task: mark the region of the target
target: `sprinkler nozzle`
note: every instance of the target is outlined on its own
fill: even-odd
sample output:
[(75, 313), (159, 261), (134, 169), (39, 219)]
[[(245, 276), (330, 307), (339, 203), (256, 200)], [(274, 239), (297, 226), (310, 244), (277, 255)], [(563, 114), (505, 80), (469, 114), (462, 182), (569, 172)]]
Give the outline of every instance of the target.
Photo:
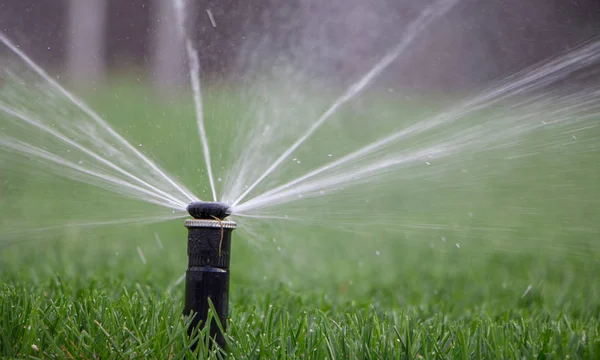
[(205, 219), (214, 220), (215, 218), (220, 220), (224, 219), (231, 214), (231, 209), (229, 205), (223, 203), (217, 202), (209, 202), (197, 201), (189, 204), (186, 209), (190, 215), (196, 219)]

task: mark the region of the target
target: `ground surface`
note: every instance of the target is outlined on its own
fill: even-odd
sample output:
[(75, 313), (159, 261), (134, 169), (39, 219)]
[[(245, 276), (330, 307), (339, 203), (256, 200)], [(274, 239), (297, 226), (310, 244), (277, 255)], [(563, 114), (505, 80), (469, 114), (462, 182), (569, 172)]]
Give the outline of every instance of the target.
[[(489, 166), (494, 159), (473, 159), (473, 176), (441, 174), (433, 180), (417, 178), (386, 189), (390, 195), (371, 206), (385, 207), (394, 216), (377, 223), (373, 218), (358, 226), (362, 218), (350, 218), (339, 228), (307, 222), (264, 222), (249, 230), (239, 229), (234, 236), (232, 261), (231, 308), (227, 334), (231, 358), (322, 358), (401, 359), (423, 358), (522, 359), (600, 358), (600, 256), (598, 216), (598, 152), (578, 150), (570, 155), (562, 149), (505, 166)], [(188, 347), (182, 310), (183, 285), (180, 281), (186, 267), (186, 234), (182, 219), (149, 225), (74, 226), (84, 220), (112, 220), (130, 212), (144, 213), (144, 207), (23, 165), (4, 155), (2, 160), (0, 211), (0, 354), (8, 358), (142, 358), (175, 359), (185, 357)], [(169, 172), (177, 174), (191, 187), (199, 188), (199, 166), (191, 167), (198, 149), (182, 141), (181, 136), (196, 136), (190, 106), (162, 105), (138, 88), (118, 87), (100, 96), (91, 96), (94, 104), (127, 137), (141, 143)], [(214, 118), (239, 115), (239, 108), (211, 114)], [(67, 223), (73, 226), (48, 229), (49, 225)]]

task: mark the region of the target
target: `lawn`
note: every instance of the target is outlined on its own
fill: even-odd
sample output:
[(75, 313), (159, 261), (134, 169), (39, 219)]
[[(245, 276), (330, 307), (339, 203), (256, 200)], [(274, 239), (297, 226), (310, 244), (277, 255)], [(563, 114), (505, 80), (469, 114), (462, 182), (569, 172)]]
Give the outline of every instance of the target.
[[(240, 228), (234, 232), (231, 266), (230, 316), (227, 333), (229, 358), (380, 359), (448, 358), (497, 359), (591, 359), (600, 358), (600, 212), (600, 173), (597, 141), (600, 135), (597, 128), (577, 133), (577, 142), (562, 140), (560, 132), (537, 132), (523, 136), (516, 145), (496, 151), (462, 152), (433, 164), (407, 168), (405, 172), (359, 185), (327, 197), (303, 200), (275, 210), (300, 220), (253, 220), (239, 218)], [(97, 224), (121, 219), (167, 214), (171, 211), (114, 195), (104, 190), (66, 179), (23, 158), (2, 151), (0, 158), (0, 354), (7, 358), (138, 358), (179, 359), (189, 355), (181, 278), (186, 268), (186, 232), (181, 219), (148, 224)], [(125, 82), (86, 95), (92, 105), (121, 133), (201, 197), (209, 194), (190, 102), (180, 98), (161, 103), (146, 87)], [(339, 137), (320, 135), (299, 152), (306, 165), (272, 177), (277, 183), (311, 168), (311, 153), (325, 158), (332, 148), (344, 152), (372, 135), (379, 136), (398, 126), (397, 120), (425, 111), (415, 104), (371, 105), (365, 100), (340, 113), (328, 130)], [(230, 135), (246, 112), (230, 92), (206, 90), (207, 126), (217, 173), (233, 164), (235, 153), (226, 150), (241, 147)], [(227, 357), (226, 353), (200, 345), (200, 357)], [(364, 133), (365, 116), (376, 116), (380, 128)], [(443, 140), (447, 133), (430, 138), (416, 137), (412, 142)], [(208, 341), (201, 332), (202, 345)]]

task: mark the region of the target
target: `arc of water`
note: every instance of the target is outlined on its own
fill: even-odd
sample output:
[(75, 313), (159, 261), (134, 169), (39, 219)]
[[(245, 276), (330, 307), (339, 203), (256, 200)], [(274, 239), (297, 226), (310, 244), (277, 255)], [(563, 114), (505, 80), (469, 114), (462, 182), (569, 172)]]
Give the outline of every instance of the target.
[(97, 123), (101, 126), (123, 145), (131, 151), (148, 166), (192, 202), (198, 199), (182, 185), (178, 184), (154, 163), (126, 140), (119, 134), (105, 121), (95, 112), (80, 99), (66, 89), (51, 77), (36, 63), (28, 57), (7, 38), (4, 33), (0, 32), (0, 41), (23, 60), (29, 67), (63, 95), (72, 102)]
[[(473, 127), (457, 134), (450, 140), (444, 143), (407, 150), (405, 154), (397, 154), (344, 173), (337, 176), (305, 182), (292, 188), (288, 188), (266, 196), (260, 196), (234, 208), (233, 213), (237, 215), (260, 207), (276, 205), (292, 201), (298, 196), (306, 197), (318, 190), (326, 190), (350, 183), (358, 183), (366, 181), (369, 177), (395, 167), (407, 165), (416, 161), (433, 157), (447, 156), (464, 148), (473, 146), (481, 151), (487, 151), (495, 148), (483, 146), (480, 139), (482, 132), (480, 127)], [(536, 128), (539, 124), (530, 124), (520, 121), (532, 116), (530, 114), (512, 119), (515, 125), (506, 135), (521, 133)], [(491, 134), (494, 130), (486, 130)]]
[(526, 91), (540, 85), (540, 81), (548, 80), (542, 85), (565, 78), (574, 70), (583, 65), (596, 61), (600, 58), (600, 40), (585, 45), (578, 49), (551, 61), (541, 66), (531, 68), (509, 77), (499, 85), (494, 86), (475, 97), (467, 100), (447, 111), (375, 141), (360, 149), (322, 166), (297, 178), (255, 197), (242, 205), (244, 207), (255, 201), (275, 194), (329, 170), (335, 169), (356, 159), (378, 150), (392, 142), (424, 132), (444, 123), (448, 124), (468, 114), (497, 103), (518, 92)]
[(9, 237), (14, 234), (26, 234), (30, 233), (51, 231), (56, 230), (60, 230), (71, 227), (87, 227), (111, 225), (131, 224), (142, 223), (154, 223), (169, 220), (177, 219), (188, 216), (187, 212), (181, 211), (180, 213), (171, 215), (136, 217), (121, 218), (114, 220), (91, 221), (91, 220), (76, 222), (70, 222), (65, 224), (33, 228), (24, 229), (17, 232), (10, 232), (2, 234), (5, 237)]
[[(40, 239), (32, 235), (39, 233), (46, 233), (50, 231), (61, 230), (66, 228), (91, 227), (113, 225), (147, 224), (156, 223), (169, 220), (173, 220), (183, 218), (188, 216), (187, 212), (183, 211), (176, 215), (145, 217), (139, 217), (121, 218), (117, 220), (95, 221), (91, 221), (72, 223), (21, 230), (17, 232), (3, 232), (0, 236), (0, 249), (8, 248), (10, 246), (21, 244), (25, 241), (39, 240)], [(28, 235), (24, 240), (23, 235)], [(11, 238), (16, 238), (16, 240), (11, 240)]]
[(161, 195), (175, 203), (180, 203), (184, 208), (186, 203), (161, 190), (137, 177), (85, 147), (77, 142), (70, 139), (63, 134), (49, 127), (44, 125), (38, 120), (30, 118), (24, 114), (11, 108), (0, 100), (0, 110), (33, 126), (55, 137), (63, 142), (76, 148), (112, 169), (118, 172)]
[(181, 210), (185, 207), (185, 203), (175, 201), (123, 180), (109, 175), (103, 174), (97, 172), (78, 165), (59, 156), (50, 153), (40, 148), (25, 142), (6, 137), (0, 139), (0, 145), (18, 152), (38, 157), (72, 169), (87, 175), (104, 180), (104, 181), (139, 192), (153, 198), (146, 198), (145, 201), (177, 210)]
[(354, 98), (384, 70), (397, 59), (414, 40), (418, 34), (426, 28), (433, 20), (449, 11), (459, 0), (440, 0), (431, 7), (426, 9), (415, 21), (408, 25), (405, 37), (394, 49), (383, 57), (374, 67), (355, 83), (349, 87), (345, 93), (335, 101), (324, 114), (291, 146), (250, 186), (233, 202), (232, 206), (236, 206), (258, 185), (269, 175), (299, 147), (326, 121), (343, 105)]
[[(233, 213), (239, 216), (249, 211), (260, 207), (276, 205), (293, 201), (296, 197), (319, 190), (329, 189), (347, 183), (365, 181), (368, 176), (386, 169), (409, 163), (429, 155), (437, 155), (446, 156), (458, 151), (462, 148), (473, 146), (481, 151), (488, 151), (507, 146), (505, 144), (490, 146), (480, 146), (486, 143), (481, 141), (481, 129), (477, 126), (468, 129), (456, 135), (453, 140), (421, 150), (409, 150), (407, 156), (398, 155), (367, 165), (358, 168), (335, 177), (305, 182), (294, 187), (283, 188), (276, 192), (261, 195), (232, 209)], [(537, 113), (528, 113), (510, 118), (512, 125), (507, 132), (503, 133), (499, 138), (509, 137), (539, 128), (551, 124), (557, 124), (571, 118), (577, 108), (582, 110), (591, 105), (596, 105), (593, 109), (598, 109), (597, 105), (599, 92), (594, 92), (590, 95), (582, 91), (578, 93), (583, 96), (576, 100), (576, 104), (572, 104), (573, 99), (569, 97), (565, 99), (549, 96), (542, 102), (547, 107), (556, 106), (556, 109), (544, 113), (545, 122), (529, 122)], [(574, 120), (573, 124), (590, 119), (586, 117)], [(494, 117), (489, 121), (495, 122), (503, 118), (502, 116)], [(569, 104), (570, 108), (566, 110), (562, 104)], [(488, 134), (494, 134), (494, 129), (488, 129)], [(590, 127), (589, 126), (577, 129), (577, 132)]]
[(196, 120), (202, 147), (203, 153), (212, 194), (214, 201), (217, 201), (216, 189), (212, 169), (210, 151), (207, 134), (205, 129), (203, 109), (203, 102), (200, 78), (200, 63), (197, 49), (193, 45), (187, 34), (185, 24), (186, 19), (185, 14), (186, 0), (173, 0), (172, 4), (174, 8), (179, 32), (181, 37), (185, 43), (185, 47), (189, 68), (189, 72), (191, 85), (194, 96), (193, 96), (196, 114)]
[(190, 70), (190, 77), (194, 98), (196, 113), (197, 124), (202, 145), (205, 162), (213, 199), (215, 201), (217, 201), (216, 191), (212, 169), (210, 153), (207, 134), (205, 129), (203, 111), (202, 96), (200, 80), (200, 64), (197, 52), (192, 43), (189, 39), (186, 39), (186, 49)]
[(433, 146), (416, 151), (406, 156), (402, 157), (388, 158), (339, 176), (327, 178), (321, 181), (314, 181), (299, 185), (291, 189), (285, 190), (272, 195), (258, 198), (235, 207), (232, 210), (235, 215), (242, 213), (266, 204), (275, 205), (275, 204), (288, 202), (296, 196), (311, 192), (317, 190), (329, 188), (352, 181), (364, 179), (362, 176), (375, 173), (385, 169), (409, 163), (426, 157), (452, 150), (446, 143), (441, 145)]

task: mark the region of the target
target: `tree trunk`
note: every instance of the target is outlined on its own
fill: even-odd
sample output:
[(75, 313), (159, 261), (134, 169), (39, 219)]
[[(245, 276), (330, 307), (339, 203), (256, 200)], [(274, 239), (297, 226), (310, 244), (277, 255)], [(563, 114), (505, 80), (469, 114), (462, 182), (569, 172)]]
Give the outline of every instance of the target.
[(106, 11), (107, 7), (106, 0), (70, 0), (68, 15), (68, 37), (67, 41), (68, 61), (67, 65), (69, 74), (72, 81), (79, 85), (86, 85), (95, 84), (103, 80), (105, 73), (106, 62), (105, 55), (105, 39)]
[(155, 87), (158, 91), (164, 94), (171, 94), (176, 90), (181, 91), (187, 82), (187, 72), (185, 59), (184, 44), (181, 34), (179, 32), (174, 6), (172, 1), (162, 0), (155, 0), (152, 7), (153, 15), (153, 19), (155, 36), (153, 38), (153, 75)]

